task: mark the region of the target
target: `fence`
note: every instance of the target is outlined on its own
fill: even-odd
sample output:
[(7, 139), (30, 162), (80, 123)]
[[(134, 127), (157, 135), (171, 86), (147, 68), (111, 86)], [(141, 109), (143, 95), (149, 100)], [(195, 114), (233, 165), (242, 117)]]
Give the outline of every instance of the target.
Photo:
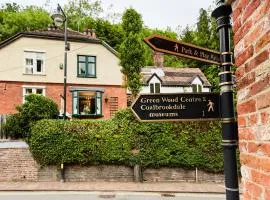
[(6, 121), (8, 115), (0, 115), (0, 139), (8, 139), (8, 137), (3, 128), (4, 125)]

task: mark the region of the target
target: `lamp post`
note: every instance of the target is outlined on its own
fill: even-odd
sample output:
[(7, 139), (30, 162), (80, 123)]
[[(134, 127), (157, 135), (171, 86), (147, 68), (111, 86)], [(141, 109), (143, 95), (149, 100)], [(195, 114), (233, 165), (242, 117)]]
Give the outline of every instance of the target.
[(63, 22), (64, 24), (64, 39), (65, 45), (64, 52), (65, 50), (64, 57), (64, 92), (63, 96), (64, 102), (64, 109), (63, 118), (65, 121), (66, 117), (66, 90), (67, 72), (67, 51), (69, 50), (69, 46), (67, 40), (67, 18), (63, 10), (59, 4), (58, 4), (57, 8), (57, 12), (52, 15), (52, 19), (54, 20), (54, 24), (58, 27), (62, 26)]

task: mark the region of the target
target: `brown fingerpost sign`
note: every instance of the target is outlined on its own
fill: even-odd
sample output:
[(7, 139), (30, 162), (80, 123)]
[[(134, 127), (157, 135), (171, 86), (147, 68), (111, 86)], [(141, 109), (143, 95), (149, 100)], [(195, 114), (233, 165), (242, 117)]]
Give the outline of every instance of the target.
[(166, 53), (167, 54), (179, 56), (187, 58), (193, 59), (212, 64), (220, 65), (220, 52), (219, 52), (205, 48), (200, 47), (190, 44), (175, 40), (170, 39), (163, 36), (156, 35), (145, 38), (144, 40), (152, 49), (158, 52)]
[(142, 94), (138, 96), (131, 107), (132, 110), (136, 116), (140, 121), (197, 121), (216, 120), (220, 120), (220, 97), (219, 93), (178, 93), (174, 94)]

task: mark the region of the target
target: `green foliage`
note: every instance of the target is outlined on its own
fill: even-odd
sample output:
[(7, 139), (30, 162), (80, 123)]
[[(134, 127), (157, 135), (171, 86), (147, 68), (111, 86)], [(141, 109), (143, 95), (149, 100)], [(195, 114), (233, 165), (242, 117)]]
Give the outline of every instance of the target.
[(138, 164), (144, 167), (176, 166), (190, 169), (196, 167), (213, 172), (219, 172), (223, 170), (223, 161), (221, 144), (221, 128), (219, 122), (206, 122), (166, 123), (142, 123), (137, 121), (130, 110), (126, 109), (118, 112), (112, 120), (103, 121), (91, 120), (74, 121), (52, 120), (44, 120), (38, 121), (32, 129), (31, 136), (28, 141), (32, 153), (35, 158), (41, 165), (60, 164), (60, 163), (85, 165), (90, 164), (122, 164), (130, 166)]
[(71, 24), (73, 23), (77, 24), (74, 26), (80, 26), (80, 24), (83, 24), (84, 20), (89, 16), (93, 18), (98, 18), (98, 17), (103, 11), (102, 7), (101, 6), (101, 1), (97, 0), (91, 2), (87, 0), (69, 0), (67, 5), (64, 8), (66, 14), (69, 19)]
[(94, 23), (87, 25), (92, 29), (96, 30), (97, 35), (99, 39), (101, 39), (107, 43), (111, 46), (116, 50), (119, 51), (120, 46), (121, 44), (124, 40), (124, 33), (122, 29), (121, 25), (117, 24), (112, 24), (108, 21), (103, 19), (96, 19)]
[(131, 32), (133, 34), (137, 34), (141, 33), (143, 25), (142, 17), (141, 16), (135, 9), (131, 8), (127, 9), (126, 9), (123, 15), (122, 20), (122, 24), (123, 30), (126, 34), (127, 38)]
[(0, 26), (1, 40), (7, 39), (9, 37), (19, 32), (27, 31), (32, 30), (47, 28), (51, 21), (51, 19), (48, 13), (44, 10), (40, 8), (33, 6), (27, 7), (22, 9), (16, 4), (5, 4), (7, 5), (1, 7), (0, 14)]
[(136, 97), (142, 87), (140, 70), (145, 64), (145, 60), (144, 53), (145, 47), (144, 47), (140, 38), (140, 34), (142, 29), (142, 24), (141, 15), (137, 13), (134, 9), (130, 8), (125, 11), (122, 18), (122, 26), (126, 37), (120, 47), (120, 64), (122, 67), (122, 73), (126, 76), (127, 80), (126, 82), (126, 86), (131, 92)]
[(112, 163), (121, 164), (128, 160), (131, 155), (130, 146), (130, 139), (128, 134), (115, 134), (116, 128), (115, 124), (111, 121), (99, 121), (95, 120), (91, 121), (74, 121), (52, 120), (41, 120), (33, 127), (29, 143), (30, 149), (34, 156), (41, 165), (66, 163), (75, 164), (107, 164)]
[(25, 136), (24, 134), (26, 130), (25, 124), (23, 120), (23, 119), (19, 113), (18, 113), (8, 116), (8, 117), (5, 124), (4, 125), (4, 130), (7, 134), (10, 137), (15, 139), (19, 138), (23, 138)]
[(26, 97), (26, 102), (23, 104), (16, 107), (19, 113), (12, 115), (8, 118), (5, 126), (5, 130), (8, 135), (13, 138), (23, 138), (28, 137), (30, 130), (31, 126), (37, 121), (41, 119), (54, 119), (58, 117), (58, 113), (57, 104), (50, 99), (46, 97), (39, 95), (31, 94)]
[(22, 115), (27, 119), (30, 121), (36, 121), (42, 119), (50, 119), (57, 118), (58, 114), (58, 110), (57, 105), (54, 101), (44, 96), (40, 95), (30, 94), (32, 95), (27, 95), (25, 99), (26, 101), (24, 104), (17, 106), (17, 109), (21, 115)]

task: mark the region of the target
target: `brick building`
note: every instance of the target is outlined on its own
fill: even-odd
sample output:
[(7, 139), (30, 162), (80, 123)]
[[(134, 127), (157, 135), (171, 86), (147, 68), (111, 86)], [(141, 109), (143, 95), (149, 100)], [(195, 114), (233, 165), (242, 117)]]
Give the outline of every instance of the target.
[(234, 50), (237, 68), (236, 72), (237, 84), (237, 97), (238, 103), (237, 108), (238, 116), (239, 138), (239, 143), (244, 200), (252, 200), (259, 199), (270, 200), (270, 86), (270, 6), (270, 0), (236, 0), (232, 2), (233, 14), (233, 19), (234, 41), (235, 48)]
[[(24, 102), (25, 96), (31, 93), (40, 94), (44, 95), (54, 100), (58, 105), (61, 113), (63, 110), (63, 86), (64, 74), (63, 70), (64, 56), (64, 35), (62, 30), (49, 29), (51, 30), (34, 31), (19, 33), (8, 39), (0, 43), (0, 114), (8, 114), (16, 112), (15, 106)], [(68, 32), (68, 41), (70, 44), (70, 50), (67, 55), (67, 113), (73, 117), (94, 118), (110, 118), (116, 110), (126, 107), (126, 90), (122, 87), (123, 77), (116, 51), (103, 41), (96, 38), (94, 33), (89, 31), (82, 33), (70, 30)]]

